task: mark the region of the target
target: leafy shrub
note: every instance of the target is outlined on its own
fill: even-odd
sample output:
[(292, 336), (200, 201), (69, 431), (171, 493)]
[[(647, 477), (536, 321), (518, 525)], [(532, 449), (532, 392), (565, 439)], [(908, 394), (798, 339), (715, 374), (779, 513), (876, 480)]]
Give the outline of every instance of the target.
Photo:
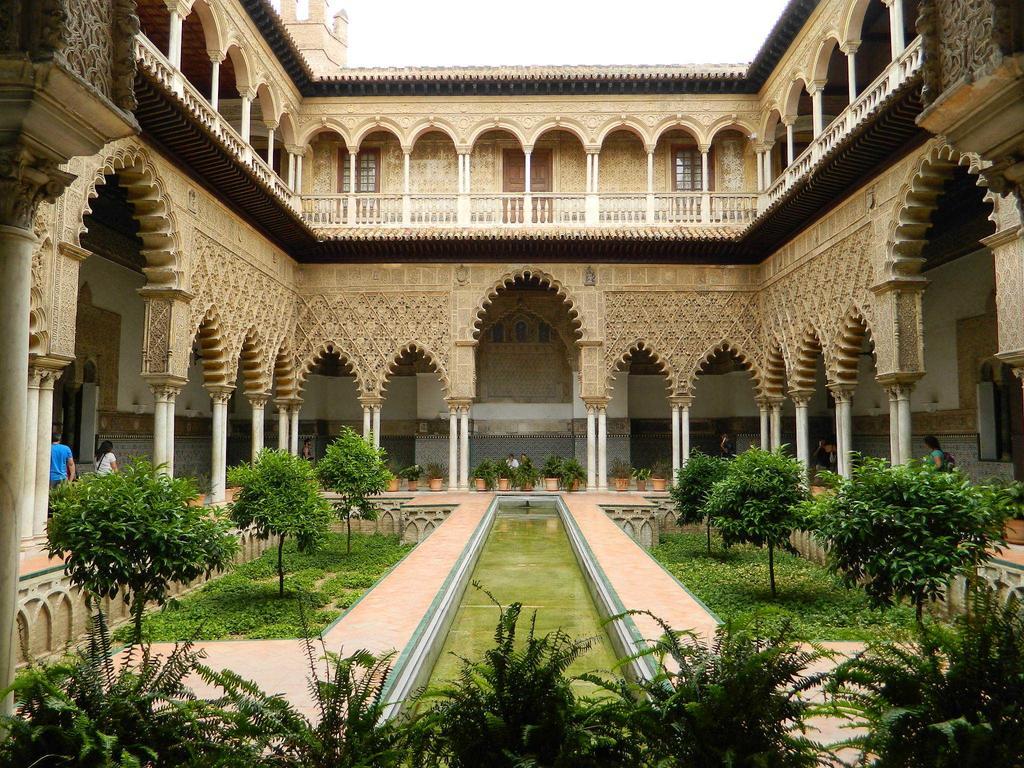
[(415, 482), (419, 480), (423, 475), (423, 469), (418, 463), (404, 468), (397, 474), (404, 480)]
[(678, 522), (682, 525), (706, 522), (708, 555), (711, 551), (711, 519), (704, 509), (707, 499), (713, 485), (725, 477), (729, 467), (729, 462), (722, 458), (710, 456), (695, 448), (687, 461), (678, 471), (675, 484), (670, 490), (670, 496), (674, 503)]
[(611, 477), (615, 479), (629, 479), (632, 474), (632, 468), (629, 463), (621, 459), (615, 459), (609, 468), (608, 472)]
[(226, 768), (243, 768), (256, 764), (260, 753), (234, 731), (225, 713), (212, 703), (198, 700), (185, 684), (186, 677), (201, 670), (200, 655), (189, 643), (179, 644), (166, 658), (152, 653), (149, 647), (132, 646), (121, 655), (115, 655), (102, 613), (95, 615), (85, 647), (74, 656), (53, 665), (33, 666), (19, 675), (12, 687), (17, 707), (17, 715), (0, 719), (0, 732), (7, 731), (7, 739), (0, 741), (0, 766), (75, 766), (81, 768), (128, 768), (135, 765), (156, 768), (203, 768), (214, 765)]
[(474, 469), (473, 474), (473, 478), (484, 480), (486, 489), (490, 490), (493, 489), (497, 481), (499, 469), (496, 462), (484, 458)]
[(370, 497), (382, 494), (390, 481), (390, 474), (387, 468), (385, 451), (375, 447), (349, 428), (343, 428), (336, 440), (331, 443), (317, 466), (317, 473), (324, 487), (340, 496), (335, 508), (338, 514), (346, 523), (347, 551), (351, 551), (351, 521), (353, 517), (370, 520), (376, 519), (377, 511)]
[(984, 490), (989, 494), (988, 502), (1008, 520), (1024, 520), (1024, 482), (1016, 481), (1003, 484), (993, 484)]
[(515, 469), (514, 483), (521, 488), (531, 487), (536, 484), (540, 477), (540, 473), (534, 466), (531, 460), (528, 457), (520, 461), (520, 466)]
[(549, 455), (546, 459), (542, 469), (542, 473), (545, 478), (559, 478), (563, 462), (563, 458), (556, 455)]
[(561, 465), (559, 476), (562, 487), (567, 491), (571, 490), (576, 483), (582, 485), (586, 482), (587, 476), (587, 470), (574, 458), (564, 459)]
[(239, 488), (234, 500), (229, 506), (231, 517), (239, 528), (252, 527), (259, 538), (278, 537), (277, 560), (279, 595), (284, 596), (283, 548), (286, 537), (294, 537), (300, 552), (315, 550), (322, 542), (330, 528), (331, 510), (329, 503), (321, 496), (313, 467), (308, 461), (284, 451), (262, 450), (255, 463), (239, 465), (230, 469), (228, 474), (229, 482)]
[(131, 606), (136, 640), (140, 639), (142, 618), (147, 602), (165, 603), (172, 582), (187, 582), (229, 565), (239, 546), (228, 522), (208, 508), (188, 506), (197, 494), (189, 479), (170, 478), (145, 461), (129, 463), (120, 473), (85, 475), (79, 482), (59, 485), (51, 495), (52, 518), (48, 526), (48, 551), (51, 557), (62, 557), (69, 580), (92, 596), (114, 598), (119, 595)]
[(713, 641), (706, 643), (691, 632), (678, 633), (663, 621), (654, 617), (665, 633), (648, 651), (656, 660), (657, 675), (640, 685), (644, 694), (633, 713), (634, 725), (646, 742), (653, 765), (695, 768), (719, 768), (723, 766), (771, 766), (797, 768), (825, 765), (826, 750), (804, 735), (808, 718), (815, 714), (815, 706), (809, 700), (809, 693), (822, 684), (823, 676), (810, 673), (810, 667), (827, 657), (818, 648), (806, 647), (792, 638), (787, 626), (769, 637), (760, 637), (754, 632), (734, 629), (728, 624), (719, 629)]
[(791, 532), (799, 527), (802, 519), (799, 506), (806, 498), (803, 464), (780, 453), (752, 448), (730, 461), (724, 478), (714, 483), (707, 498), (705, 510), (715, 527), (719, 529), (726, 545), (744, 542), (767, 547), (769, 555), (769, 575), (772, 598), (777, 595), (773, 554), (777, 548), (788, 548)]
[(642, 482), (646, 482), (650, 478), (652, 473), (651, 469), (647, 468), (634, 468), (632, 472), (633, 478), (637, 480)]
[(951, 576), (968, 573), (988, 557), (987, 549), (1001, 537), (1002, 513), (959, 472), (933, 472), (920, 463), (891, 467), (882, 459), (865, 458), (854, 469), (850, 479), (839, 482), (834, 493), (820, 495), (811, 503), (816, 534), (828, 546), (830, 566), (850, 584), (861, 584), (875, 604), (886, 605), (901, 597), (912, 600), (920, 618), (925, 601), (941, 596)]
[[(537, 638), (534, 616), (524, 639), (516, 639), (522, 604), (514, 603), (501, 609), (495, 633), (495, 644), (480, 661), (463, 660), (462, 671), (453, 683), (425, 694), (421, 701), (431, 705), (415, 723), (414, 765), (459, 768), (533, 766), (591, 766), (595, 768), (639, 764), (638, 741), (625, 729), (630, 704), (620, 700), (609, 685), (605, 698), (595, 700), (577, 699), (565, 670), (590, 648), (591, 640), (574, 640), (560, 630)], [(585, 678), (602, 686), (598, 678)]]
[(836, 669), (830, 687), (852, 712), (865, 719), (869, 732), (859, 743), (864, 752), (877, 755), (877, 768), (992, 768), (1018, 765), (1024, 750), (1024, 613), (1015, 597), (1001, 606), (998, 596), (986, 587), (973, 593), (969, 611), (948, 627), (937, 624), (920, 625), (912, 643), (876, 644)]
[(428, 480), (432, 480), (443, 479), (445, 475), (445, 469), (440, 463), (432, 462), (425, 465), (425, 475)]

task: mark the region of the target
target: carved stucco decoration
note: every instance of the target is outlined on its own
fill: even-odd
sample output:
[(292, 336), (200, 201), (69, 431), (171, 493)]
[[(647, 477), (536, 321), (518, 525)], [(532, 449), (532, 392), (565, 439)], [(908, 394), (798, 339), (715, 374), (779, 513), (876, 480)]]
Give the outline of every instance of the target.
[(447, 393), (450, 389), (448, 357), (452, 345), (450, 293), (442, 291), (364, 291), (313, 295), (300, 297), (295, 336), (300, 379), (305, 379), (320, 357), (331, 347), (352, 367), (360, 394), (381, 395), (389, 372), (396, 358), (413, 346), (432, 363)]

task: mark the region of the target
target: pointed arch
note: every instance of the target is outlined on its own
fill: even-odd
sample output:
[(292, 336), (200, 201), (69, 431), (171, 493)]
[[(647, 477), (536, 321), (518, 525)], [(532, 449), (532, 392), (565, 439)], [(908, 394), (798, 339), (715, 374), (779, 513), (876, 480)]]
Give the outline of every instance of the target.
[(451, 388), (449, 378), (440, 356), (431, 351), (427, 345), (418, 341), (410, 341), (400, 346), (390, 359), (384, 377), (380, 384), (381, 394), (385, 391), (394, 371), (397, 367), (400, 359), (407, 354), (419, 353), (425, 361), (429, 363), (442, 385), (445, 399), (451, 396)]
[(474, 339), (479, 338), (482, 322), (488, 307), (501, 291), (514, 288), (516, 281), (528, 281), (535, 278), (541, 285), (553, 289), (567, 307), (570, 323), (578, 338), (588, 338), (588, 331), (582, 323), (582, 315), (579, 304), (569, 289), (561, 282), (544, 270), (527, 267), (523, 267), (505, 273), (486, 290), (482, 298), (475, 306), (468, 325)]
[(298, 395), (298, 384), (296, 372), (296, 364), (295, 355), (286, 339), (277, 344), (275, 355), (270, 362), (270, 371), (269, 380), (274, 393), (277, 399), (295, 399)]
[(198, 352), (203, 373), (203, 383), (208, 386), (217, 385), (221, 386), (233, 384), (233, 375), (229, 382), (228, 361), (228, 354), (223, 323), (217, 310), (212, 307), (207, 310), (195, 331), (193, 335)]
[(660, 353), (651, 342), (642, 337), (638, 337), (627, 345), (622, 352), (614, 357), (612, 364), (606, 374), (606, 389), (610, 390), (612, 381), (616, 372), (620, 371), (631, 356), (642, 350), (646, 352), (658, 367), (660, 373), (666, 377), (666, 389), (671, 393), (676, 390), (677, 379), (676, 374), (668, 358)]
[(966, 166), (971, 174), (978, 175), (978, 186), (985, 186), (984, 181), (980, 176), (980, 160), (976, 155), (962, 154), (946, 143), (938, 140), (911, 170), (909, 177), (897, 193), (893, 216), (889, 225), (882, 279), (900, 276), (911, 276), (919, 273), (923, 262), (921, 253), (927, 241), (927, 235), (932, 225), (931, 216), (938, 205), (938, 199), (943, 192), (945, 183), (950, 180), (957, 166)]
[(742, 365), (747, 369), (751, 377), (755, 391), (759, 393), (762, 389), (763, 379), (762, 371), (757, 365), (754, 357), (746, 352), (742, 346), (729, 339), (722, 339), (707, 349), (697, 361), (688, 374), (686, 391), (693, 391), (698, 376), (717, 354), (725, 352), (731, 355)]
[(324, 342), (318, 347), (305, 359), (301, 361), (297, 369), (294, 389), (296, 396), (303, 390), (311, 372), (324, 357), (330, 355), (337, 355), (345, 367), (353, 373), (357, 389), (361, 394), (365, 389), (365, 377), (360, 370), (357, 364), (358, 358), (334, 340)]
[(85, 191), (84, 200), (74, 244), (81, 247), (81, 236), (86, 230), (84, 217), (91, 212), (91, 202), (98, 195), (98, 187), (106, 183), (106, 176), (116, 175), (125, 190), (135, 218), (139, 225), (138, 235), (143, 242), (141, 253), (147, 263), (143, 269), (149, 287), (170, 288), (182, 288), (183, 276), (179, 232), (174, 213), (174, 206), (166, 190), (166, 186), (148, 153), (141, 147), (131, 142), (123, 142), (103, 157)]

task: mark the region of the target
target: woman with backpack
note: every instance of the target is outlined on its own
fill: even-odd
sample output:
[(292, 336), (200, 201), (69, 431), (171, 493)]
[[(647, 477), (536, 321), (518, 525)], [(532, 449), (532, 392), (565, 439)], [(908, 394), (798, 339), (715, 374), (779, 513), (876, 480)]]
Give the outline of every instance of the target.
[(109, 440), (105, 440), (100, 445), (95, 455), (95, 472), (99, 475), (105, 475), (118, 472), (118, 466), (116, 458), (112, 450), (112, 444)]
[(955, 460), (947, 453), (943, 451), (937, 438), (933, 435), (929, 435), (924, 438), (924, 442), (929, 452), (923, 461), (930, 462), (937, 471), (952, 471), (955, 465)]

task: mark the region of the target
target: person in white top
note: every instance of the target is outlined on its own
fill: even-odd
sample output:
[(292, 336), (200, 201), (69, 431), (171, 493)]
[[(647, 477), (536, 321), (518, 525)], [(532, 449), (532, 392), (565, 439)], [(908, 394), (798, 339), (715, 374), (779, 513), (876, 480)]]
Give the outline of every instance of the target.
[(109, 441), (103, 441), (100, 445), (95, 456), (95, 472), (100, 475), (105, 475), (118, 472), (118, 466), (116, 457), (112, 451), (112, 443)]

